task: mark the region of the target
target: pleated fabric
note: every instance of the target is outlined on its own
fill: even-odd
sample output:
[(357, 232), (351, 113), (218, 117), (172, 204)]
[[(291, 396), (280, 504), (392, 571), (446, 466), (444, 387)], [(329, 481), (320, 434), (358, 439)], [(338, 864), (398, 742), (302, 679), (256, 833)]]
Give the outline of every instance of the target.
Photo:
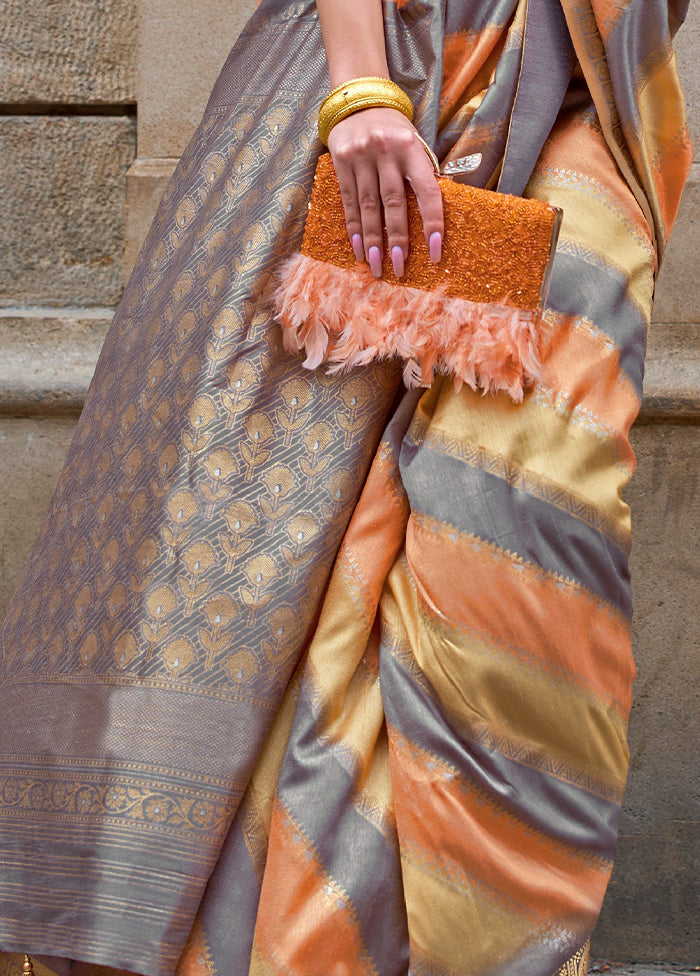
[(634, 668), (630, 650), (629, 513), (621, 495), (635, 464), (627, 436), (641, 399), (643, 355), (656, 270), (677, 206), (691, 154), (670, 38), (683, 15), (662, 3), (513, 0), (386, 3), (385, 22), (392, 77), (412, 95), (420, 130), (446, 160), (479, 150), (485, 157), (471, 182), (546, 199), (565, 211), (546, 316), (551, 335), (540, 381), (517, 407), (503, 395), (483, 396), (440, 379), (428, 391), (402, 391), (396, 364), (374, 365), (337, 378), (306, 370), (284, 351), (271, 310), (278, 263), (298, 246), (319, 144), (313, 130), (327, 75), (314, 3), (263, 0), (225, 65), (201, 123), (171, 182), (113, 323), (55, 497), (2, 632), (0, 716), (0, 946), (156, 976), (487, 976), (546, 976), (586, 972), (586, 944), (609, 880), (627, 764), (626, 727)]

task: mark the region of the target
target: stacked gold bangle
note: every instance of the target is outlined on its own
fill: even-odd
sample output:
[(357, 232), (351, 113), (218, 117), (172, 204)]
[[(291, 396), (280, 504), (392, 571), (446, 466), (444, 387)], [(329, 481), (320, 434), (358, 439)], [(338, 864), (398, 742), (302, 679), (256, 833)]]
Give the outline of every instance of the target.
[(332, 90), (324, 100), (319, 110), (318, 129), (320, 139), (326, 146), (330, 132), (334, 126), (351, 114), (366, 108), (388, 107), (400, 110), (411, 122), (413, 118), (413, 107), (409, 98), (401, 88), (389, 79), (381, 77), (362, 77), (348, 81)]

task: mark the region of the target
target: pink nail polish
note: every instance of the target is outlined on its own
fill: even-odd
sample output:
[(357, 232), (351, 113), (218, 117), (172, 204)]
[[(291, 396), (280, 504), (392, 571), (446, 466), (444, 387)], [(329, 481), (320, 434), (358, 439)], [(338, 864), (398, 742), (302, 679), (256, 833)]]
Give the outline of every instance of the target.
[(439, 263), (442, 255), (442, 235), (438, 232), (434, 232), (430, 235), (429, 242), (430, 259), (434, 263)]
[(354, 234), (352, 237), (352, 245), (355, 257), (358, 262), (363, 262), (365, 258), (363, 243), (362, 238), (360, 234)]
[(375, 278), (381, 278), (382, 274), (382, 257), (380, 249), (376, 246), (370, 247), (367, 255), (371, 272)]
[(393, 268), (395, 274), (399, 279), (403, 276), (405, 268), (403, 249), (397, 245), (392, 247), (391, 255)]

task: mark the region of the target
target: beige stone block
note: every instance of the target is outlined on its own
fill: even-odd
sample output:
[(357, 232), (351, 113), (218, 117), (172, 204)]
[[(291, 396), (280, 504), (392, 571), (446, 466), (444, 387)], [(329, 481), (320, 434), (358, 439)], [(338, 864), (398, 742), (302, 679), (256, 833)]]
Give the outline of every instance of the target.
[(55, 486), (76, 424), (76, 418), (28, 419), (0, 418), (0, 619), (4, 616), (4, 612), (18, 581), (48, 507)]
[(700, 929), (697, 923), (697, 866), (700, 861), (700, 673), (700, 616), (697, 611), (700, 574), (700, 493), (696, 464), (700, 453), (700, 425), (641, 424), (632, 431), (639, 464), (628, 497), (632, 508), (635, 539), (632, 560), (635, 613), (633, 643), (638, 670), (630, 729), (631, 773), (626, 793), (616, 867), (593, 947), (597, 956), (644, 961), (663, 959), (697, 964), (700, 959)]
[(686, 21), (676, 38), (675, 47), (681, 81), (684, 88), (691, 134), (695, 145), (700, 145), (700, 59), (698, 55), (700, 51), (700, 5), (692, 1)]
[(97, 3), (86, 0), (0, 0), (0, 23), (9, 27), (0, 31), (0, 101), (7, 103), (44, 102), (100, 104), (134, 102), (136, 81), (137, 0), (101, 0)]
[(17, 416), (79, 414), (84, 400), (111, 317), (111, 310), (99, 309), (91, 313), (85, 309), (52, 317), (40, 310), (36, 313), (0, 312), (0, 414)]
[(127, 117), (64, 117), (8, 116), (0, 118), (0, 199), (3, 205), (0, 226), (0, 305), (61, 305), (114, 306), (121, 294), (125, 214), (125, 174), (135, 155), (135, 124)]
[(161, 198), (177, 163), (177, 159), (137, 159), (130, 168), (127, 174), (126, 195), (127, 214), (124, 265), (125, 279), (128, 278), (148, 231)]
[(652, 324), (648, 337), (644, 384), (644, 396), (640, 418), (642, 422), (700, 423), (700, 323), (684, 324)]
[(240, 31), (255, 7), (255, 0), (198, 0), (197, 4), (183, 0), (149, 0), (140, 4), (138, 82), (139, 128), (139, 157), (179, 158), (201, 118), (211, 89)]
[(684, 191), (678, 216), (658, 278), (653, 317), (653, 321), (668, 323), (700, 322), (700, 275), (698, 271), (698, 255), (700, 251), (700, 164), (693, 164), (690, 177)]

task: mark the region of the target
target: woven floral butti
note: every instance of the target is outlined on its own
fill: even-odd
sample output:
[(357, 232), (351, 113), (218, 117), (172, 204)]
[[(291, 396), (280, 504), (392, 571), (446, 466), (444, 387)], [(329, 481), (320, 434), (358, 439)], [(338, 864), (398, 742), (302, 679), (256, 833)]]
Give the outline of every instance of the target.
[(540, 201), (491, 192), (439, 177), (444, 206), (445, 229), (442, 261), (431, 264), (415, 195), (407, 188), (411, 248), (401, 280), (395, 276), (384, 240), (383, 279), (374, 279), (366, 264), (356, 262), (347, 234), (340, 191), (330, 155), (325, 153), (318, 162), (301, 251), (283, 264), (276, 299), (288, 351), (306, 350), (305, 366), (311, 370), (325, 363), (331, 373), (395, 355), (403, 359), (406, 386), (429, 386), (437, 372), (452, 375), (458, 388), (462, 383), (487, 391), (506, 391), (516, 403), (522, 401), (524, 389), (538, 379), (543, 330), (541, 319), (562, 212)]

